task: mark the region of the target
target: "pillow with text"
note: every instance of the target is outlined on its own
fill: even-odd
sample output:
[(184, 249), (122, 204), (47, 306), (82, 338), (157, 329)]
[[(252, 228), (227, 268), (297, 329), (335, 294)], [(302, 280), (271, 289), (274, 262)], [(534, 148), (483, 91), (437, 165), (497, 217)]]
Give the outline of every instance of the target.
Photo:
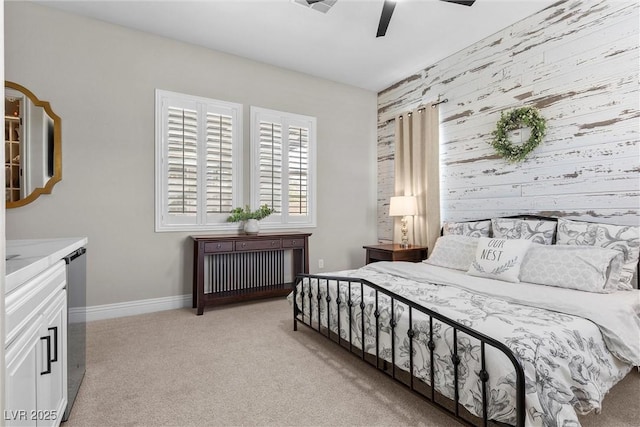
[(467, 273), (474, 276), (485, 277), (512, 282), (519, 282), (519, 276), (520, 270), (524, 257), (532, 242), (530, 240), (516, 239), (511, 239), (489, 238), (481, 237), (476, 250), (475, 258), (470, 267)]

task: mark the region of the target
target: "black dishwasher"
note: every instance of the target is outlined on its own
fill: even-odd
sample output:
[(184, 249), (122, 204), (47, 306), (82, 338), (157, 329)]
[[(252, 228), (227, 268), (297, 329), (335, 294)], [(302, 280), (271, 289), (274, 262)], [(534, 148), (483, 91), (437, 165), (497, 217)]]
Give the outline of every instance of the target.
[(86, 248), (80, 248), (64, 258), (67, 269), (67, 298), (68, 306), (67, 319), (68, 323), (67, 342), (67, 357), (68, 371), (67, 375), (68, 391), (68, 403), (62, 420), (67, 421), (86, 370)]

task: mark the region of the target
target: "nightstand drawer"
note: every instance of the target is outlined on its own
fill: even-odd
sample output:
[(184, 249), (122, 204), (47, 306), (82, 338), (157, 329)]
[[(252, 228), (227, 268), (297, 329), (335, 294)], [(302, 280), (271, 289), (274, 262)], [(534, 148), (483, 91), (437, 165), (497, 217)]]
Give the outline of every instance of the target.
[(381, 261), (393, 261), (420, 262), (427, 258), (427, 248), (419, 246), (411, 246), (405, 249), (398, 244), (382, 244), (380, 245), (363, 246), (366, 251), (366, 264)]

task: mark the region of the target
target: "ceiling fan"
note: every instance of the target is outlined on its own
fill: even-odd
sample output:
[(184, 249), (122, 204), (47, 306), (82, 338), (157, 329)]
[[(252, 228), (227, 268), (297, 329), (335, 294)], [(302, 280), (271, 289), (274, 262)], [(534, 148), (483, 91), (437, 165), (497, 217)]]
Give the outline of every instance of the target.
[[(376, 36), (376, 37), (380, 37), (385, 36), (393, 11), (396, 5), (396, 0), (385, 0), (383, 6), (382, 12)], [(466, 6), (472, 6), (476, 0), (440, 0), (443, 1), (453, 3)]]
[[(391, 19), (397, 0), (385, 0), (383, 6), (382, 12), (377, 32), (376, 37), (381, 37), (385, 35)], [(476, 0), (439, 0), (443, 1), (457, 4), (467, 6), (472, 6)], [(325, 0), (306, 0), (306, 2), (309, 6), (313, 6), (314, 4), (323, 2)]]

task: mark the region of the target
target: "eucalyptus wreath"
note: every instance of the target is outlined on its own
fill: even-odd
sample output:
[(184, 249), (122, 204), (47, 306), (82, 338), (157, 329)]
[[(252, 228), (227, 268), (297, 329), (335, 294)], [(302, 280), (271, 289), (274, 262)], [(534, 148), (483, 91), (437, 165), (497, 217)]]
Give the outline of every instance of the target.
[[(524, 160), (526, 156), (540, 144), (546, 132), (546, 121), (534, 107), (522, 107), (506, 112), (502, 112), (495, 129), (492, 133), (493, 139), (490, 143), (498, 154), (510, 162), (518, 162)], [(531, 134), (529, 140), (520, 145), (515, 145), (509, 141), (508, 132), (527, 126), (531, 129)]]

